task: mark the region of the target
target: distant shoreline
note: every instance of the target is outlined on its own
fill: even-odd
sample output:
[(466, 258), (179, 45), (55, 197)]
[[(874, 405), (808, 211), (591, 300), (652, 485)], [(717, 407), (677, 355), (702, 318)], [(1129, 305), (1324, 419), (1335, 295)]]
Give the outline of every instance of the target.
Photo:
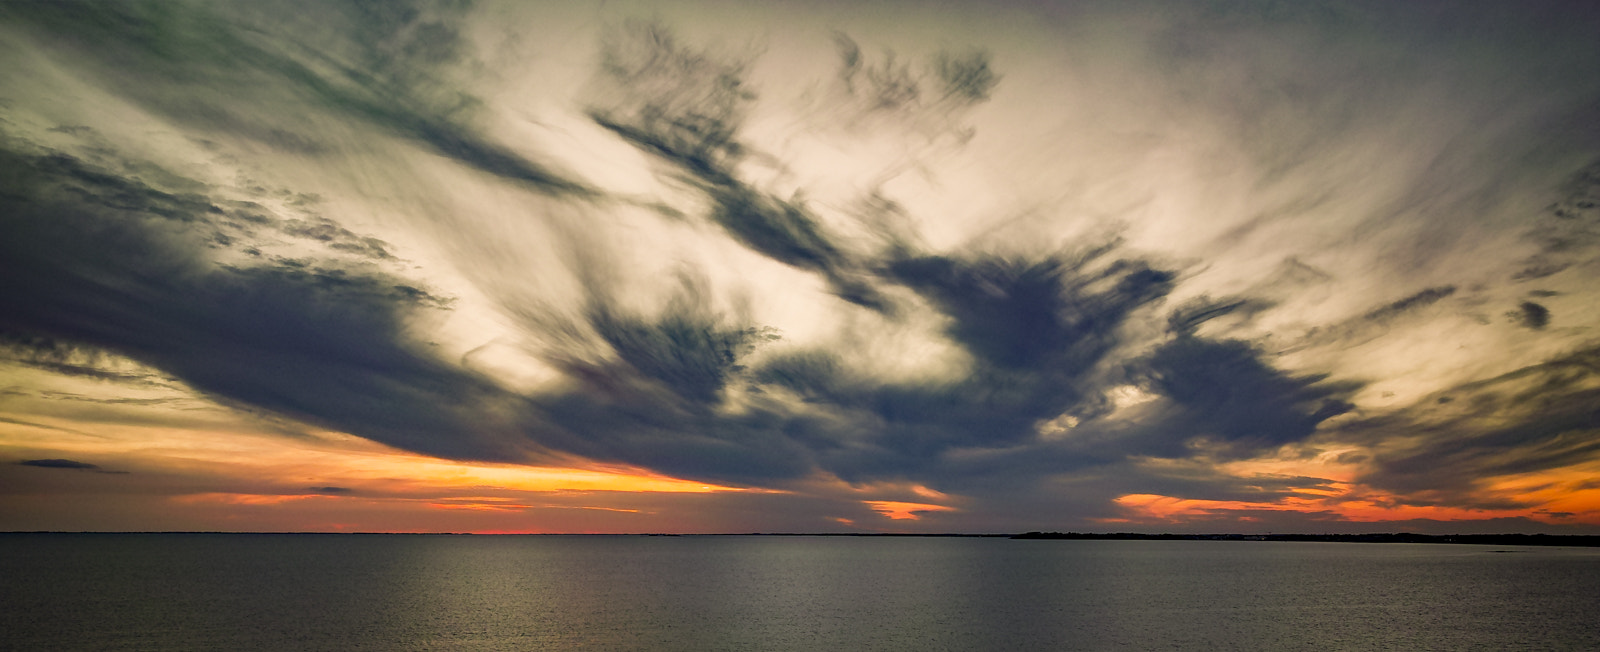
[(967, 534), (961, 533), (805, 533), (801, 532), (701, 533), (505, 533), (483, 534), (474, 533), (380, 532), (234, 532), (212, 531), (117, 532), (11, 531), (0, 532), (0, 536), (41, 535), (97, 536), (106, 535), (257, 536), (467, 536), (493, 537), (504, 536), (557, 537), (887, 537), (910, 538), (1003, 538), (1015, 540), (1237, 541), (1367, 543), (1404, 543), (1600, 547), (1600, 535), (1500, 534), (1468, 534), (1432, 535), (1409, 533), (1323, 534), (1183, 534), (1044, 532), (1035, 531), (1018, 534), (1000, 533)]
[(1472, 534), (1430, 535), (1410, 533), (1328, 534), (1178, 534), (1029, 532), (1012, 536), (1013, 539), (1110, 540), (1198, 540), (1368, 543), (1410, 543), (1550, 546), (1575, 546), (1600, 547), (1600, 536), (1592, 535), (1505, 534)]

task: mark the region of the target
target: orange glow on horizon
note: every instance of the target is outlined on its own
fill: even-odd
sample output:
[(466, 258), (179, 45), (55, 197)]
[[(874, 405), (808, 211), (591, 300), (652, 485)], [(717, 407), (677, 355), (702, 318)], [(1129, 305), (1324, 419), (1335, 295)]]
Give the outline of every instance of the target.
[[(1287, 495), (1273, 492), (1273, 500), (1208, 500), (1156, 494), (1125, 494), (1113, 500), (1124, 511), (1121, 516), (1092, 519), (1100, 523), (1181, 523), (1189, 521), (1227, 519), (1243, 523), (1263, 521), (1262, 512), (1297, 513), (1332, 522), (1367, 523), (1420, 520), (1445, 521), (1471, 521), (1506, 518), (1522, 518), (1553, 525), (1600, 525), (1600, 463), (1589, 463), (1565, 468), (1483, 479), (1469, 496), (1397, 495), (1358, 483), (1362, 472), (1360, 448), (1342, 446), (1304, 458), (1288, 448), (1278, 452), (1284, 457), (1267, 457), (1215, 465), (1159, 459), (1144, 459), (1141, 464), (1156, 471), (1180, 473), (1208, 469), (1225, 472), (1248, 486), (1257, 482), (1263, 487), (1282, 487), (1285, 481), (1301, 481), (1308, 486), (1289, 486)], [(1511, 505), (1505, 508), (1474, 508), (1471, 503)]]
[(344, 433), (321, 431), (304, 438), (271, 434), (126, 425), (100, 426), (84, 433), (84, 424), (40, 416), (38, 426), (7, 424), (0, 431), (0, 446), (28, 451), (22, 457), (115, 458), (121, 461), (116, 468), (190, 475), (209, 474), (255, 479), (296, 488), (317, 485), (352, 487), (380, 486), (385, 492), (432, 487), (490, 487), (518, 491), (596, 491), (693, 493), (764, 491), (679, 479), (636, 467), (598, 463), (576, 458), (549, 465), (457, 461), (407, 452)]
[[(16, 458), (72, 458), (97, 463), (114, 475), (73, 475), (141, 497), (136, 508), (123, 509), (130, 530), (150, 521), (162, 528), (308, 531), (605, 532), (632, 531), (714, 531), (724, 526), (718, 521), (679, 514), (666, 505), (710, 499), (689, 496), (722, 493), (812, 495), (870, 508), (877, 518), (859, 516), (860, 507), (846, 507), (853, 518), (836, 515), (828, 524), (869, 529), (892, 522), (904, 526), (940, 512), (966, 512), (973, 498), (950, 494), (907, 480), (851, 484), (825, 473), (778, 489), (725, 486), (675, 478), (638, 468), (580, 460), (545, 462), (545, 466), (453, 461), (401, 451), (346, 434), (322, 431), (298, 438), (260, 432), (87, 424), (37, 417), (42, 425), (0, 424), (0, 450)], [(1212, 465), (1202, 460), (1140, 459), (1150, 471), (1172, 475), (1221, 471), (1264, 491), (1262, 500), (1209, 500), (1148, 493), (1124, 494), (1113, 501), (1122, 512), (1095, 521), (1106, 524), (1144, 524), (1207, 521), (1260, 525), (1276, 517), (1367, 524), (1414, 520), (1462, 521), (1517, 517), (1553, 525), (1600, 525), (1600, 461), (1555, 470), (1483, 479), (1470, 497), (1477, 504), (1511, 506), (1500, 509), (1473, 508), (1459, 496), (1395, 495), (1358, 484), (1362, 463), (1358, 448), (1337, 448), (1306, 457), (1286, 448), (1282, 456)], [(113, 520), (84, 518), (69, 525), (51, 525), (60, 507), (41, 500), (34, 511), (45, 528), (88, 529)], [(1308, 485), (1280, 493), (1275, 490), (1298, 479)]]
[[(91, 476), (117, 495), (122, 506), (114, 515), (59, 517), (63, 509), (46, 497), (16, 502), (13, 507), (28, 505), (28, 519), (14, 526), (22, 529), (223, 531), (510, 532), (529, 533), (716, 529), (704, 524), (682, 526), (664, 521), (658, 513), (663, 495), (700, 496), (721, 493), (785, 494), (778, 490), (729, 486), (676, 478), (639, 468), (567, 457), (532, 465), (457, 461), (406, 452), (343, 433), (316, 430), (301, 437), (250, 429), (251, 423), (223, 424), (211, 429), (118, 424), (86, 424), (40, 415), (34, 424), (0, 424), (0, 455), (17, 459), (72, 459), (95, 463), (113, 475)], [(68, 477), (61, 473), (23, 471), (45, 482)]]
[(580, 509), (627, 513), (641, 513), (638, 509), (621, 508), (587, 505), (563, 505), (549, 504), (541, 505), (517, 503), (504, 499), (489, 497), (480, 498), (464, 497), (426, 503), (430, 508), (452, 510), (499, 511), (522, 511), (532, 509)]
[(510, 503), (497, 503), (474, 502), (470, 503), (427, 503), (428, 507), (436, 509), (486, 511), (520, 511), (531, 509), (534, 505)]
[(385, 461), (393, 472), (387, 477), (401, 477), (418, 484), (455, 486), (487, 486), (520, 491), (605, 491), (628, 492), (706, 493), (748, 490), (674, 478), (640, 469), (618, 467), (606, 470), (579, 467), (567, 468), (460, 462), (409, 454), (399, 454)]
[(171, 501), (182, 504), (216, 504), (239, 505), (275, 505), (309, 500), (332, 499), (336, 500), (344, 498), (319, 494), (298, 494), (288, 495), (209, 492), (204, 493), (180, 495), (171, 497)]
[(920, 520), (925, 512), (937, 512), (956, 511), (955, 508), (940, 505), (893, 501), (862, 501), (874, 510), (893, 520)]
[(1153, 494), (1126, 494), (1113, 501), (1127, 512), (1127, 517), (1098, 519), (1101, 523), (1180, 522), (1231, 516), (1234, 520), (1249, 522), (1260, 520), (1253, 512), (1295, 512), (1330, 516), (1329, 520), (1362, 523), (1415, 520), (1464, 521), (1519, 517), (1551, 524), (1574, 523), (1600, 524), (1600, 509), (1584, 509), (1580, 511), (1557, 511), (1546, 508), (1488, 509), (1431, 505), (1407, 505), (1393, 496), (1365, 495), (1358, 498), (1350, 493), (1318, 493), (1289, 497), (1274, 502), (1191, 499)]

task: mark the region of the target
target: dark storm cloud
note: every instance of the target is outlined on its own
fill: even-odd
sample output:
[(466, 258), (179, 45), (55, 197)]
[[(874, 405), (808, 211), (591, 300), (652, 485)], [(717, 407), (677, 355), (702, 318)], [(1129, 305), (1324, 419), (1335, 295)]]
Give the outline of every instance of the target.
[[(1028, 438), (1013, 446), (961, 451), (938, 462), (929, 477), (941, 488), (967, 488), (1006, 492), (1035, 489), (1040, 481), (1060, 473), (1098, 473), (1114, 468), (1110, 476), (1095, 481), (1107, 500), (1123, 493), (1161, 493), (1163, 487), (1178, 492), (1169, 494), (1217, 500), (1269, 500), (1288, 496), (1290, 487), (1322, 486), (1328, 481), (1306, 478), (1239, 478), (1216, 472), (1209, 464), (1271, 453), (1282, 446), (1311, 440), (1321, 423), (1352, 408), (1344, 399), (1359, 388), (1355, 383), (1331, 382), (1319, 376), (1299, 377), (1271, 368), (1264, 353), (1243, 342), (1202, 338), (1180, 333), (1145, 356), (1124, 364), (1121, 381), (1135, 384), (1151, 395), (1148, 401), (1111, 414), (1103, 402), (1091, 400), (1059, 407), (1081, 416), (1072, 427), (1051, 438)], [(1146, 468), (1129, 464), (1129, 460), (1154, 458), (1187, 463)]]
[(863, 420), (857, 432), (832, 435), (813, 434), (824, 467), (849, 479), (885, 474), (926, 472), (938, 466), (943, 455), (955, 448), (1008, 446), (1026, 443), (1035, 437), (1035, 423), (1087, 405), (1084, 379), (1118, 341), (1116, 333), (1130, 312), (1166, 294), (1173, 276), (1132, 260), (1094, 265), (1110, 248), (1100, 248), (1078, 255), (1036, 261), (979, 256), (971, 259), (938, 256), (904, 259), (890, 264), (888, 276), (921, 294), (950, 319), (949, 336), (977, 357), (977, 367), (959, 379), (890, 385), (873, 379), (851, 377), (828, 351), (812, 351), (773, 359), (758, 371), (760, 382), (795, 393), (813, 405), (827, 406)]
[[(783, 354), (745, 372), (741, 359), (772, 335), (711, 312), (702, 288), (686, 278), (680, 296), (655, 317), (630, 316), (599, 303), (588, 320), (618, 358), (591, 362), (568, 361), (567, 372), (582, 384), (577, 391), (535, 399), (545, 415), (574, 435), (562, 445), (591, 458), (625, 461), (676, 474), (762, 484), (798, 478), (818, 467), (852, 482), (904, 477), (939, 486), (981, 484), (974, 476), (1010, 475), (1024, 484), (1065, 470), (1117, 463), (1131, 455), (1188, 456), (1199, 443), (1211, 457), (1240, 456), (1303, 439), (1321, 421), (1348, 407), (1335, 398), (1349, 387), (1284, 375), (1264, 363), (1256, 350), (1240, 343), (1181, 337), (1122, 374), (1165, 399), (1160, 426), (1129, 430), (1095, 421), (1108, 411), (1102, 381), (1091, 376), (1122, 341), (1120, 333), (1130, 315), (1168, 293), (1174, 275), (1136, 259), (1112, 259), (1114, 244), (1040, 260), (988, 256), (904, 258), (887, 265), (884, 278), (920, 293), (949, 319), (948, 335), (976, 357), (976, 368), (958, 378), (895, 384), (853, 374), (831, 351), (812, 349)], [(1085, 438), (1064, 443), (1041, 441), (1037, 423), (1069, 413), (1084, 419)], [(713, 409), (734, 381), (752, 394), (738, 415), (717, 414)], [(781, 396), (800, 398), (804, 408), (796, 412)]]
[[(1307, 439), (1322, 422), (1351, 408), (1343, 400), (1356, 386), (1285, 374), (1265, 363), (1262, 352), (1244, 343), (1179, 334), (1147, 356), (1126, 364), (1111, 378), (1140, 385), (1157, 400), (1142, 409), (1137, 424), (1109, 420), (1108, 379), (1092, 374), (1122, 339), (1122, 328), (1132, 312), (1166, 295), (1174, 276), (1126, 258), (1097, 266), (1092, 263), (1114, 250), (1106, 246), (1081, 255), (1041, 261), (934, 258), (901, 261), (892, 267), (894, 274), (951, 318), (948, 334), (979, 359), (975, 370), (954, 381), (900, 385), (850, 377), (828, 352), (815, 351), (776, 358), (758, 371), (760, 382), (795, 393), (810, 403), (855, 418), (856, 431), (832, 431), (822, 421), (808, 439), (822, 467), (850, 481), (893, 476), (914, 478), (940, 488), (976, 488), (1003, 477), (1010, 484), (1030, 484), (1056, 473), (1117, 464), (1132, 456), (1241, 458)], [(1069, 415), (1077, 424), (1057, 440), (1040, 437), (1040, 422)], [(1193, 313), (1172, 317), (1176, 323), (1194, 323)]]
[(678, 294), (659, 315), (639, 315), (612, 304), (602, 291), (592, 294), (586, 322), (613, 355), (592, 359), (558, 352), (550, 358), (574, 383), (572, 390), (533, 396), (530, 400), (552, 424), (559, 424), (559, 437), (534, 432), (530, 434), (564, 450), (593, 459), (629, 463), (680, 476), (762, 484), (798, 478), (815, 468), (812, 454), (793, 435), (800, 428), (786, 412), (760, 401), (738, 415), (721, 414), (718, 409), (729, 386), (749, 382), (744, 359), (760, 346), (778, 338), (774, 332), (719, 313), (711, 307), (703, 280), (685, 273)]
[[(1175, 275), (1137, 260), (1117, 260), (1097, 270), (1090, 267), (1111, 250), (1109, 246), (1089, 250), (1079, 255), (1039, 261), (993, 258), (966, 261), (939, 256), (911, 258), (891, 262), (888, 274), (929, 299), (953, 320), (949, 334), (987, 362), (1002, 368), (1057, 367), (1074, 374), (1088, 370), (1115, 342), (1115, 330), (1131, 310), (1169, 292)], [(1109, 282), (1110, 288), (1097, 292), (1095, 285)]]
[(751, 327), (730, 327), (717, 322), (704, 303), (707, 297), (688, 287), (658, 319), (649, 321), (614, 314), (610, 309), (598, 308), (590, 320), (601, 336), (623, 361), (639, 373), (693, 404), (708, 408), (717, 404), (730, 376), (744, 369), (737, 363), (760, 343), (776, 339), (776, 335)]
[[(13, 142), (1, 159), (5, 188), (4, 280), (0, 282), (0, 325), (23, 338), (50, 338), (87, 350), (103, 348), (155, 367), (224, 402), (342, 430), (410, 450), (460, 459), (524, 460), (543, 443), (602, 460), (627, 462), (697, 477), (770, 480), (797, 477), (814, 468), (809, 453), (789, 439), (785, 417), (760, 408), (739, 419), (711, 414), (728, 380), (740, 373), (739, 359), (772, 335), (760, 327), (730, 322), (708, 312), (703, 289), (687, 286), (684, 296), (661, 316), (635, 316), (596, 294), (584, 319), (616, 358), (599, 362), (569, 362), (565, 368), (582, 391), (531, 398), (512, 395), (486, 379), (436, 359), (406, 332), (407, 321), (424, 312), (447, 307), (449, 301), (369, 265), (265, 256), (250, 243), (268, 231), (298, 238), (375, 262), (393, 260), (386, 243), (350, 231), (319, 215), (286, 219), (257, 204), (213, 199), (204, 192), (171, 192), (111, 168)], [(839, 256), (822, 237), (804, 238), (810, 217), (733, 181), (703, 175), (723, 197), (721, 219), (770, 251), (814, 269), (830, 269)], [(207, 250), (239, 250), (256, 258), (250, 265), (209, 263)], [(784, 234), (764, 235), (760, 229), (773, 224)], [(191, 181), (184, 188), (206, 190)]]
[[(1094, 422), (1111, 409), (1096, 371), (1122, 340), (1129, 315), (1166, 297), (1177, 275), (1136, 257), (1118, 257), (1114, 241), (1045, 258), (917, 252), (910, 237), (892, 237), (881, 259), (847, 252), (800, 203), (773, 197), (738, 179), (739, 166), (760, 157), (739, 139), (743, 119), (756, 95), (743, 79), (748, 60), (685, 46), (661, 25), (634, 23), (613, 34), (604, 51), (604, 89), (589, 111), (594, 121), (665, 163), (669, 172), (711, 200), (707, 218), (740, 243), (778, 262), (822, 274), (839, 297), (892, 316), (881, 289), (894, 284), (912, 290), (948, 319), (947, 336), (975, 357), (975, 367), (963, 377), (896, 384), (853, 374), (830, 350), (800, 350), (768, 359), (747, 375), (737, 371), (757, 327), (731, 324), (681, 300), (652, 321), (592, 308), (588, 320), (621, 362), (574, 365), (569, 372), (589, 389), (540, 402), (553, 419), (578, 434), (576, 453), (608, 459), (621, 459), (674, 473), (753, 482), (782, 480), (818, 467), (853, 482), (898, 477), (933, 483), (968, 482), (974, 474), (1012, 473), (1027, 481), (1069, 469), (1116, 463), (1130, 455), (1188, 456), (1200, 441), (1211, 456), (1242, 456), (1308, 437), (1317, 424), (1349, 407), (1337, 399), (1350, 388), (1280, 374), (1245, 344), (1182, 337), (1122, 373), (1166, 399), (1161, 427), (1129, 431)], [(841, 34), (842, 82), (866, 111), (944, 110), (985, 100), (999, 79), (981, 51), (937, 56), (931, 73), (884, 56), (873, 60)], [(1068, 444), (1040, 441), (1038, 423), (1070, 414), (1096, 435)], [(755, 397), (739, 417), (716, 417), (708, 411), (735, 376)], [(1227, 311), (1261, 311), (1270, 301), (1236, 298), (1231, 304), (1172, 316), (1181, 331)], [(798, 412), (766, 396), (798, 398), (806, 408)], [(1182, 374), (1205, 374), (1204, 387), (1182, 381)], [(924, 102), (923, 83), (940, 89)]]
[(1153, 441), (1167, 440), (1153, 453), (1163, 457), (1182, 457), (1185, 447), (1197, 445), (1220, 458), (1247, 458), (1309, 437), (1321, 422), (1353, 408), (1342, 399), (1358, 387), (1352, 383), (1329, 383), (1322, 377), (1294, 378), (1266, 364), (1258, 351), (1244, 342), (1181, 336), (1162, 346), (1137, 365), (1144, 385), (1172, 401), (1171, 408), (1145, 425)]
[(416, 451), (464, 458), (519, 459), (522, 446), (492, 431), (503, 392), (484, 379), (435, 361), (404, 333), (408, 315), (442, 306), (444, 300), (374, 269), (325, 267), (302, 260), (276, 259), (254, 267), (218, 265), (205, 261), (225, 212), (201, 196), (174, 196), (59, 154), (33, 155), (0, 151), (0, 177), (7, 182), (0, 203), (0, 325), (15, 342), (32, 342), (34, 351), (54, 347), (57, 340), (113, 351), (176, 376), (196, 389), (227, 400), (337, 428)]

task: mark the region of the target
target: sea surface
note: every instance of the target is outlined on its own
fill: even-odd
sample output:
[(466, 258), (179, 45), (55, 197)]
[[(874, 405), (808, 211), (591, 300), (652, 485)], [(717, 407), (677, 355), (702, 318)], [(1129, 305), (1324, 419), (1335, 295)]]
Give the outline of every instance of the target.
[(462, 535), (0, 534), (0, 650), (902, 650), (1600, 650), (1600, 549), (1455, 545), (1202, 541), (1095, 541), (964, 538), (752, 536), (468, 536)]

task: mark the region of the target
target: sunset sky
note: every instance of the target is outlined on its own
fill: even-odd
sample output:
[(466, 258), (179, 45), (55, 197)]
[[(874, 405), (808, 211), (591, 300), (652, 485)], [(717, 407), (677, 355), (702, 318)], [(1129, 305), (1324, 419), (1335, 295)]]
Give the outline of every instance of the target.
[(0, 531), (889, 532), (1600, 532), (1600, 9), (1581, 2), (534, 2), (200, 1), (0, 2)]

